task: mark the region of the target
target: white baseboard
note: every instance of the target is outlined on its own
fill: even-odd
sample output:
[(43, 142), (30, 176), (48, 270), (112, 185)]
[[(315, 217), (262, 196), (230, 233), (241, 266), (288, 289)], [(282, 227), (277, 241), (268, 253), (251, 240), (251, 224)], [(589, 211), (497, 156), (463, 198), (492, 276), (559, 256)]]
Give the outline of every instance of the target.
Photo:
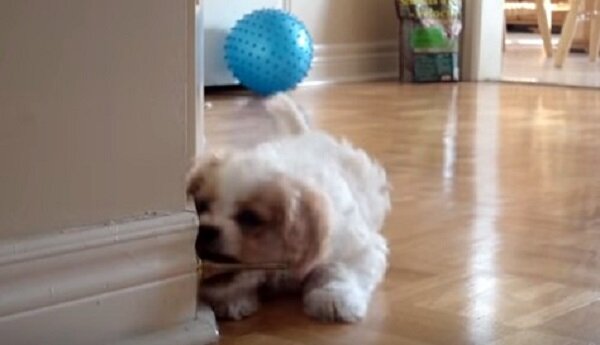
[(347, 44), (319, 44), (315, 45), (313, 65), (309, 74), (306, 79), (302, 84), (307, 85), (325, 83), (377, 80), (382, 79), (398, 78), (398, 58), (399, 54), (397, 41), (380, 41), (382, 42)]
[[(179, 327), (196, 319), (196, 265), (193, 246), (197, 220), (192, 213), (182, 212), (168, 215), (153, 215), (121, 222), (86, 228), (74, 229), (51, 235), (3, 242), (0, 246), (0, 333), (4, 344), (104, 344), (130, 338), (134, 339), (145, 334), (174, 334)], [(207, 337), (214, 340), (215, 333), (214, 324), (207, 326)]]
[(123, 341), (119, 341), (111, 345), (194, 345), (211, 344), (217, 341), (218, 333), (215, 332), (216, 328), (216, 322), (212, 310), (207, 306), (202, 306), (198, 311), (198, 317), (190, 322), (167, 329), (137, 337), (130, 338)]

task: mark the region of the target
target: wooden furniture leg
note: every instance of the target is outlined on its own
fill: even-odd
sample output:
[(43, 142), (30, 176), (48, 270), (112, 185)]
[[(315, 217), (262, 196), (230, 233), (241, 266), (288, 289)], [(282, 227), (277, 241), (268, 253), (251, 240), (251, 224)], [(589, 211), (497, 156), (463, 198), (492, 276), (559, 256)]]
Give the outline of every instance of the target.
[(506, 47), (507, 31), (507, 27), (506, 14), (504, 15), (503, 28), (504, 29), (503, 32), (502, 49), (504, 51), (506, 51)]
[(547, 57), (551, 57), (553, 48), (552, 47), (551, 35), (552, 19), (552, 6), (550, 0), (536, 0), (536, 5), (535, 7), (537, 19), (538, 29), (542, 37), (545, 52)]
[(565, 58), (569, 52), (575, 33), (576, 24), (577, 20), (577, 16), (583, 2), (583, 0), (570, 0), (570, 8), (561, 31), (561, 34), (556, 54), (554, 63), (555, 67), (561, 68), (563, 66)]
[(595, 62), (597, 59), (600, 52), (600, 0), (594, 0), (593, 8), (594, 14), (591, 20), (590, 36), (589, 49), (589, 57), (591, 62)]

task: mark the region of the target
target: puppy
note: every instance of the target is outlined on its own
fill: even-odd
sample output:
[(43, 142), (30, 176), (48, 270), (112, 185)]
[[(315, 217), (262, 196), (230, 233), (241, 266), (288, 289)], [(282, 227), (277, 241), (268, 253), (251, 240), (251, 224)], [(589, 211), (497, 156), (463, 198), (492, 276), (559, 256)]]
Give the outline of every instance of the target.
[(363, 151), (355, 148), (345, 141), (340, 141), (321, 131), (311, 129), (306, 116), (288, 96), (278, 95), (266, 101), (267, 108), (287, 135), (249, 149), (210, 155), (199, 159), (189, 174), (187, 192), (194, 201), (199, 219), (198, 233), (195, 245), (198, 258), (209, 261), (254, 263), (286, 262), (290, 269), (284, 272), (250, 271), (224, 274), (203, 282), (200, 293), (202, 298), (212, 306), (218, 317), (238, 320), (250, 315), (259, 308), (259, 291), (292, 289), (302, 292), (305, 313), (322, 321), (356, 322), (365, 316), (373, 291), (382, 279), (387, 267), (387, 243), (380, 233), (384, 220), (390, 208), (390, 200), (385, 170)]

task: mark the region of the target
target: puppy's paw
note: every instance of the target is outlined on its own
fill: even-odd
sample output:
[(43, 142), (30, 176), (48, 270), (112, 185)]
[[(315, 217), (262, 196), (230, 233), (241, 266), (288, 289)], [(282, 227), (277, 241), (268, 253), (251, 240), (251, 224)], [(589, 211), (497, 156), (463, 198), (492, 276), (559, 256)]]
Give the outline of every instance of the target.
[(259, 306), (258, 299), (254, 296), (240, 296), (234, 300), (223, 302), (218, 303), (212, 305), (214, 310), (215, 315), (219, 318), (223, 319), (240, 320), (253, 314), (258, 310)]
[(352, 323), (357, 322), (363, 319), (367, 310), (367, 302), (362, 294), (357, 290), (351, 287), (341, 286), (326, 286), (313, 289), (305, 294), (304, 299), (304, 309), (306, 314), (319, 320), (329, 322), (343, 322)]

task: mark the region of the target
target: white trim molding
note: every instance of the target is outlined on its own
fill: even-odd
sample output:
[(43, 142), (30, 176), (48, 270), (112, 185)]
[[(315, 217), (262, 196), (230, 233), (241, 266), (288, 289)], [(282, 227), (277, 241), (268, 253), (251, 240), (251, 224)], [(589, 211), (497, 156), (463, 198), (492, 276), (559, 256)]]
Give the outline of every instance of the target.
[(303, 84), (313, 84), (334, 82), (363, 81), (394, 78), (398, 78), (398, 58), (399, 54), (397, 41), (380, 41), (382, 42), (339, 44), (315, 44), (313, 65), (307, 78)]
[(197, 220), (193, 213), (182, 212), (173, 214), (151, 214), (125, 221), (84, 228), (71, 229), (55, 234), (3, 242), (0, 246), (0, 332), (4, 344), (103, 344), (157, 334), (157, 339), (178, 339), (186, 329), (202, 329), (202, 333), (194, 332), (195, 343), (205, 343), (216, 340), (216, 329), (210, 311), (204, 310), (200, 319), (197, 315), (196, 291), (197, 287), (196, 263), (193, 246)]

